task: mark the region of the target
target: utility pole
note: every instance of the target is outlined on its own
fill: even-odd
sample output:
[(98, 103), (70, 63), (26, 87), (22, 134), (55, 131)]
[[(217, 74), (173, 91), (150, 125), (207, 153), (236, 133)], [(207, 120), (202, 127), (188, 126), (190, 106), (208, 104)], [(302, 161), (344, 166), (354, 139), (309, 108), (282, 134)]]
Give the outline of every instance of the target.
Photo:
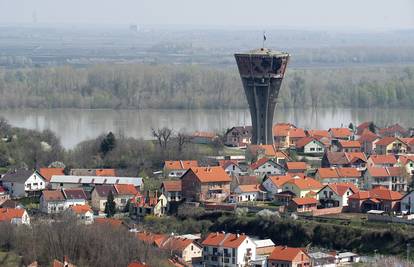
[(410, 243), (408, 243), (406, 244), (407, 248), (407, 262), (409, 262), (409, 257), (410, 247)]

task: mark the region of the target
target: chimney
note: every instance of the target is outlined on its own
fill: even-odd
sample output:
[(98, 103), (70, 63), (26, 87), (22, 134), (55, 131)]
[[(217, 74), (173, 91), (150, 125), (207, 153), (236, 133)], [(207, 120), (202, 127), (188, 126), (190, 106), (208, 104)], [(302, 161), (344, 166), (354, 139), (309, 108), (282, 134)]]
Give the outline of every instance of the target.
[(238, 232), (236, 236), (238, 239), (240, 236), (240, 234)]

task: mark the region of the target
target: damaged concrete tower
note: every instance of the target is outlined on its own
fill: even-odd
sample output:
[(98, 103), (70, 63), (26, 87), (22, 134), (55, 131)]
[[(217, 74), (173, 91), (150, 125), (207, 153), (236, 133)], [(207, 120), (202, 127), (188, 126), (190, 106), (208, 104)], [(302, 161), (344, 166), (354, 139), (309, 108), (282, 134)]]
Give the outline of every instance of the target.
[(252, 144), (273, 144), (273, 138), (272, 129), (274, 112), (281, 84), (290, 55), (284, 52), (273, 51), (265, 48), (262, 48), (244, 53), (236, 53), (235, 56), (244, 89), (248, 102), (250, 111), (253, 130), (252, 140)]

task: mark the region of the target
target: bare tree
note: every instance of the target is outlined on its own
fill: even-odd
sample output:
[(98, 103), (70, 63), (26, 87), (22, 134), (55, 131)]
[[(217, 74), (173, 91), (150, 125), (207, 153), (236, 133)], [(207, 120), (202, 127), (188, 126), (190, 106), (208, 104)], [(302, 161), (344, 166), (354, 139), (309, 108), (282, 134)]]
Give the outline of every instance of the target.
[(168, 143), (173, 133), (173, 130), (166, 127), (161, 128), (163, 129), (156, 129), (158, 130), (152, 129), (152, 134), (157, 140), (160, 146), (163, 150), (166, 150), (168, 145)]
[(190, 137), (186, 134), (180, 132), (180, 133), (177, 134), (176, 139), (177, 139), (178, 151), (180, 153), (182, 153), (184, 147), (186, 143), (190, 142)]

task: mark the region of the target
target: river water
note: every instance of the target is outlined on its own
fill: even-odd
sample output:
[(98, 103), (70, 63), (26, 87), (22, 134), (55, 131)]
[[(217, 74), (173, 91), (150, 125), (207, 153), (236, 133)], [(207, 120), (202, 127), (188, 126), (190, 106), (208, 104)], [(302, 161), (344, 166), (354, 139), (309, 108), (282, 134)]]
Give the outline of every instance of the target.
[[(151, 138), (151, 129), (164, 127), (164, 126), (189, 133), (199, 130), (206, 131), (216, 131), (221, 132), (230, 127), (237, 125), (250, 125), (250, 115), (248, 109), (230, 110), (96, 110), (74, 109), (13, 109), (11, 110), (0, 110), (0, 116), (5, 117), (11, 125), (21, 127), (38, 130), (49, 129), (56, 133), (61, 139), (63, 146), (67, 148), (72, 148), (80, 142), (110, 131), (137, 138)], [(397, 122), (407, 127), (414, 126), (414, 110), (406, 109), (352, 109), (344, 108), (332, 109), (321, 108), (317, 109), (276, 109), (274, 122), (290, 122), (300, 127), (306, 128), (325, 129), (332, 127), (348, 126), (351, 121), (355, 124), (372, 119), (379, 125), (388, 125)]]

